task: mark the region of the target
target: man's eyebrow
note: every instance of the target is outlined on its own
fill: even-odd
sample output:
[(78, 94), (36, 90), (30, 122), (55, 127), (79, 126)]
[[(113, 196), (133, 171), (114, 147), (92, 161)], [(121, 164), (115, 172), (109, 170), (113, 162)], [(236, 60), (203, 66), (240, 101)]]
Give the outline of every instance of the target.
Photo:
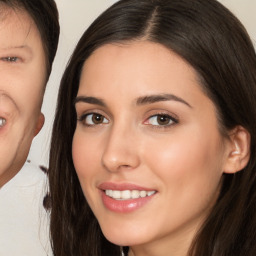
[(98, 105), (104, 107), (106, 107), (106, 105), (104, 101), (102, 99), (94, 97), (83, 96), (80, 96), (76, 97), (76, 98), (74, 102), (74, 105), (81, 102), (86, 103)]
[(180, 102), (186, 105), (191, 108), (193, 107), (187, 102), (181, 98), (172, 94), (157, 94), (155, 95), (151, 95), (139, 97), (136, 101), (137, 106), (138, 105), (141, 105), (150, 104), (163, 101), (175, 101)]
[(27, 49), (31, 51), (31, 50), (30, 46), (29, 46), (25, 44), (23, 45), (16, 45), (4, 47), (1, 47), (0, 49), (3, 50), (18, 49)]

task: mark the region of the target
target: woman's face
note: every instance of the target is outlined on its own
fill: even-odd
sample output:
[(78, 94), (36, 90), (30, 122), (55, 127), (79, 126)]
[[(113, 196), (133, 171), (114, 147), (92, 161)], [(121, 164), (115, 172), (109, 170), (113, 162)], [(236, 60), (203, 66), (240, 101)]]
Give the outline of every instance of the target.
[(186, 251), (196, 231), (215, 202), (219, 192), (226, 154), (226, 141), (219, 132), (214, 103), (202, 92), (194, 69), (177, 55), (161, 45), (148, 42), (136, 42), (124, 45), (105, 45), (95, 51), (85, 63), (82, 72), (76, 103), (78, 121), (73, 140), (73, 161), (85, 196), (101, 227), (106, 238), (117, 245), (129, 245), (134, 250), (156, 250), (160, 256), (172, 248), (175, 252)]

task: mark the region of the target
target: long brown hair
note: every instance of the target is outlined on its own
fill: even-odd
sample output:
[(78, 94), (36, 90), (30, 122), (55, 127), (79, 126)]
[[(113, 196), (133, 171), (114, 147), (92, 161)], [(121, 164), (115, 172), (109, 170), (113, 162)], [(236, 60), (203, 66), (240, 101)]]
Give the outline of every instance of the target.
[(256, 140), (256, 58), (252, 43), (245, 29), (235, 16), (217, 1), (213, 0), (121, 0), (100, 15), (85, 32), (77, 45), (65, 71), (61, 82), (51, 144), (49, 173), (50, 181), (50, 194), (52, 202), (51, 217), (51, 232), (54, 255), (59, 256), (93, 256), (120, 255), (120, 248), (105, 240), (98, 223), (85, 199), (78, 180), (72, 159), (72, 140), (76, 125), (76, 112), (74, 106), (74, 100), (77, 94), (81, 70), (85, 61), (99, 47), (108, 43), (122, 43), (135, 40), (147, 40), (161, 44), (175, 52), (184, 59), (194, 68), (201, 80), (202, 88), (214, 103), (217, 110), (221, 132), (226, 132), (238, 125), (243, 126), (251, 135), (250, 151), (251, 155), (248, 165), (241, 171), (233, 175), (224, 175), (222, 189), (216, 204), (195, 238), (188, 255), (201, 256), (254, 256), (256, 251), (256, 158), (255, 154)]

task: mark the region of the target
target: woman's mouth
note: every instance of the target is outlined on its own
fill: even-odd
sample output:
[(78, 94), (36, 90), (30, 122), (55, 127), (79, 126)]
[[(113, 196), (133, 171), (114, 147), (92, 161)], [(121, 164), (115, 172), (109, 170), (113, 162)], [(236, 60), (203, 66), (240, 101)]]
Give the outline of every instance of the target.
[(108, 189), (110, 190), (105, 190), (105, 194), (110, 197), (117, 200), (125, 200), (134, 199), (143, 198), (149, 196), (151, 196), (157, 192), (155, 191), (150, 191), (140, 190), (142, 191), (136, 190), (122, 190), (124, 191), (116, 190), (112, 190)]
[(111, 211), (118, 213), (127, 213), (132, 212), (141, 208), (145, 205), (149, 203), (154, 197), (157, 193), (157, 191), (153, 189), (148, 189), (144, 188), (131, 184), (118, 184), (108, 183), (104, 183), (99, 186), (103, 204), (106, 208)]

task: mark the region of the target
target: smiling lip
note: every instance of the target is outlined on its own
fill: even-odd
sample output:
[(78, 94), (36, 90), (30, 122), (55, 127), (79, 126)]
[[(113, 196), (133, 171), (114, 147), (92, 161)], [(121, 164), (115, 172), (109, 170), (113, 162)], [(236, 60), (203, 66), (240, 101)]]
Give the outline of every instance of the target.
[(106, 182), (107, 183), (101, 183), (99, 187), (103, 203), (105, 207), (111, 211), (119, 213), (128, 213), (136, 210), (140, 208), (149, 202), (155, 195), (157, 191), (153, 189), (146, 188), (132, 184), (126, 183), (119, 184)]

